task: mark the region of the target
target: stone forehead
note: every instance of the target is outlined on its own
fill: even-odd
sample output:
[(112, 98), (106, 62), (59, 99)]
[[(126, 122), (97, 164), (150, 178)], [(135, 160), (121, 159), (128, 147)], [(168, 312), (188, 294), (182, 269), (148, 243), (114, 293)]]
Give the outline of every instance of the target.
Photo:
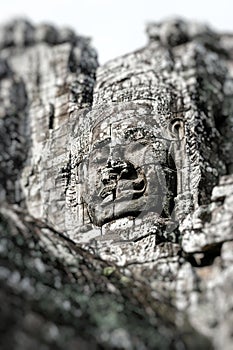
[(91, 131), (99, 128), (103, 129), (104, 127), (113, 126), (117, 125), (122, 123), (124, 125), (131, 124), (137, 126), (148, 126), (157, 128), (162, 129), (167, 129), (172, 121), (176, 117), (176, 113), (159, 114), (150, 101), (142, 100), (142, 101), (113, 104), (105, 106), (101, 109), (93, 109), (89, 114), (90, 123), (91, 127)]
[(138, 142), (145, 145), (156, 144), (156, 147), (162, 150), (168, 148), (172, 140), (171, 136), (159, 124), (155, 125), (149, 124), (144, 121), (140, 122), (132, 118), (128, 120), (120, 119), (122, 120), (113, 122), (110, 124), (105, 121), (101, 123), (92, 129), (91, 136), (91, 142), (92, 146), (91, 149), (95, 149), (99, 144), (98, 148), (102, 148), (105, 145), (111, 144), (111, 146), (131, 144), (134, 142)]

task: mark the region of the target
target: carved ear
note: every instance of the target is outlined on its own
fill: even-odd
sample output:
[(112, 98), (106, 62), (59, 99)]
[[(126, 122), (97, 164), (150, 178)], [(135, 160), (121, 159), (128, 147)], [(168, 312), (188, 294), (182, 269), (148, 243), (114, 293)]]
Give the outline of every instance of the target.
[(184, 121), (182, 119), (178, 118), (174, 119), (173, 119), (170, 124), (169, 129), (171, 133), (172, 137), (174, 137), (179, 140), (182, 140), (184, 137)]

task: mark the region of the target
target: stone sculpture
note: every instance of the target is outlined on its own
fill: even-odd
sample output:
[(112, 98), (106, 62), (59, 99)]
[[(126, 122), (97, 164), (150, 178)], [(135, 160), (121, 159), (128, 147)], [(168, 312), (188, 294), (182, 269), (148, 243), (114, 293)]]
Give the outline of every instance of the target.
[[(75, 269), (75, 283), (80, 283), (82, 293), (92, 296), (98, 288), (95, 276), (101, 279), (102, 291), (107, 289), (112, 293), (107, 302), (114, 305), (114, 295), (122, 295), (121, 282), (130, 279), (130, 285), (136, 298), (131, 300), (126, 292), (121, 303), (117, 298), (117, 307), (143, 300), (140, 307), (150, 330), (156, 329), (156, 340), (151, 336), (138, 338), (137, 320), (125, 306), (125, 315), (117, 311), (114, 315), (122, 316), (111, 329), (107, 320), (102, 327), (96, 313), (93, 319), (89, 309), (89, 323), (94, 322), (94, 343), (112, 347), (116, 345), (114, 331), (122, 335), (121, 349), (141, 348), (179, 348), (174, 329), (178, 332), (183, 347), (230, 349), (232, 342), (232, 243), (233, 239), (232, 114), (233, 80), (232, 76), (233, 40), (231, 34), (219, 34), (204, 25), (180, 20), (171, 20), (150, 24), (147, 29), (149, 42), (144, 48), (111, 61), (98, 68), (97, 56), (88, 39), (77, 35), (69, 29), (58, 30), (50, 25), (33, 26), (29, 22), (20, 20), (8, 24), (0, 30), (0, 107), (1, 165), (0, 182), (1, 210), (1, 230), (7, 232), (7, 242), (12, 240), (17, 248), (20, 243), (15, 237), (22, 237), (26, 256), (34, 252), (26, 243), (25, 236), (39, 245), (47, 259), (53, 258), (67, 271), (70, 284)], [(1, 261), (5, 264), (6, 259), (24, 275), (23, 264), (17, 265), (17, 258), (9, 258), (3, 243)], [(169, 301), (168, 313), (175, 314), (175, 319), (163, 317), (155, 300), (161, 305), (166, 305), (166, 297)], [(2, 269), (4, 285), (13, 288), (5, 276), (15, 274), (9, 267), (9, 273)], [(72, 287), (68, 287), (69, 301), (76, 310), (75, 298)], [(32, 280), (35, 273), (27, 266), (26, 271)], [(170, 334), (167, 341), (163, 336), (162, 327)], [(39, 294), (39, 276), (36, 281), (36, 298)], [(75, 315), (68, 323), (73, 328), (76, 321)], [(185, 339), (186, 328), (191, 335), (191, 341)], [(113, 275), (115, 279), (108, 284), (105, 279)], [(39, 316), (43, 311), (43, 303), (39, 304)], [(36, 260), (35, 264), (41, 272), (42, 265)], [(131, 321), (135, 329), (127, 328)], [(87, 306), (80, 296), (79, 303)], [(147, 332), (141, 325), (140, 333)], [(141, 290), (148, 291), (145, 298)], [(103, 268), (105, 278), (100, 277)], [(74, 261), (77, 252), (78, 264)], [(50, 314), (54, 320), (55, 311)]]
[[(122, 112), (118, 111), (120, 115), (114, 115), (98, 123), (92, 130), (92, 148), (89, 155), (80, 170), (84, 185), (84, 202), (87, 206), (91, 221), (98, 226), (102, 226), (103, 224), (123, 217), (132, 216), (136, 218), (144, 213), (154, 212), (158, 215), (167, 216), (171, 213), (176, 189), (176, 172), (171, 154), (171, 141), (158, 129), (155, 135), (155, 123), (153, 117), (149, 115), (147, 109), (142, 106), (140, 111), (136, 106), (131, 106), (131, 110), (124, 109)], [(142, 116), (138, 115), (142, 112)], [(85, 174), (87, 178), (85, 181)]]

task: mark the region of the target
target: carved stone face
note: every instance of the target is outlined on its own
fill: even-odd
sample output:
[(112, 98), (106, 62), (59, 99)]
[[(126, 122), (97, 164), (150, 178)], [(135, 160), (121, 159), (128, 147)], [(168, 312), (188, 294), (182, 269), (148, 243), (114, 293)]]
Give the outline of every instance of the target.
[(127, 120), (113, 123), (108, 125), (104, 122), (93, 129), (92, 138), (92, 148), (86, 160), (81, 167), (82, 174), (85, 184), (83, 194), (83, 200), (87, 205), (88, 210), (91, 220), (95, 225), (100, 226), (107, 222), (120, 218), (128, 216), (137, 216), (149, 212), (154, 212), (158, 214), (167, 216), (171, 210), (176, 184), (176, 173), (169, 152), (169, 148), (170, 142), (166, 139), (155, 137), (153, 133), (152, 127), (139, 125), (133, 120)]

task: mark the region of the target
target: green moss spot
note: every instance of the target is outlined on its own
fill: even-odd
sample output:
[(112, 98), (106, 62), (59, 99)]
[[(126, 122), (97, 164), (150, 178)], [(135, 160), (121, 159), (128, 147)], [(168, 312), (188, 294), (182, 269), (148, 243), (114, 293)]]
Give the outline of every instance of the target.
[(107, 277), (111, 275), (115, 272), (116, 268), (112, 266), (107, 266), (109, 267), (105, 267), (103, 270), (103, 271), (104, 276), (108, 276)]

